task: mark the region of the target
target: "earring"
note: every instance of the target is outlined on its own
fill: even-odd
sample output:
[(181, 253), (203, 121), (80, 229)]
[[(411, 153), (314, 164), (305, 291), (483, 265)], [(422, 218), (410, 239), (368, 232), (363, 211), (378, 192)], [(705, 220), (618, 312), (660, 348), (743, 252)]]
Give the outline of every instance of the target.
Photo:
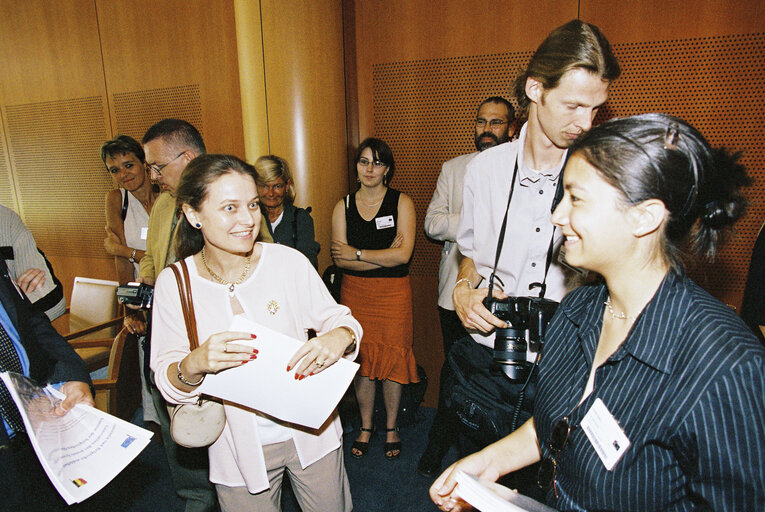
[(356, 181), (359, 185), (361, 183), (360, 178), (357, 177), (356, 180)]
[(201, 223), (197, 222), (196, 224), (195, 222), (195, 226), (197, 229), (201, 229), (202, 226)]

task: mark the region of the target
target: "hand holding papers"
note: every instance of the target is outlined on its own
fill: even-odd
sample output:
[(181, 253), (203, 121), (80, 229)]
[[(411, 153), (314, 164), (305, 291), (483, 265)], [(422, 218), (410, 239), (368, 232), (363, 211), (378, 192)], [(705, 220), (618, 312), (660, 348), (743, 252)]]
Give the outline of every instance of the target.
[(491, 483), (489, 487), (474, 476), (459, 471), (456, 476), (457, 484), (456, 493), (460, 498), (480, 511), (489, 512), (555, 512), (555, 509), (549, 507), (530, 498), (498, 484)]
[(207, 376), (199, 389), (203, 393), (254, 409), (284, 421), (316, 429), (323, 424), (335, 408), (351, 382), (358, 368), (358, 364), (343, 358), (325, 370), (306, 379), (296, 380), (293, 372), (286, 372), (287, 363), (303, 342), (242, 318), (235, 318), (230, 327), (231, 331), (253, 332), (258, 337), (251, 342), (237, 341), (238, 345), (250, 345), (259, 349), (257, 361)]
[(42, 388), (24, 376), (16, 373), (5, 372), (0, 375), (20, 411), (29, 438), (41, 464), (54, 486), (68, 504), (81, 502), (99, 491), (127, 466), (148, 444), (153, 433), (91, 407), (77, 404), (62, 417), (53, 412), (65, 396), (50, 386)]

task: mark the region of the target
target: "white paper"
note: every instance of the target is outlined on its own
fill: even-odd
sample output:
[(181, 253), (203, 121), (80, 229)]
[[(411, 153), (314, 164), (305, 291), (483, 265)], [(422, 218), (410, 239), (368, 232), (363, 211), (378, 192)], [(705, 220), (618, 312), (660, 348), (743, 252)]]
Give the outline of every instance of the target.
[[(487, 487), (474, 476), (458, 471), (456, 476), (457, 484), (455, 492), (458, 496), (478, 510), (484, 512), (555, 512), (555, 510), (535, 500), (510, 489), (502, 487), (502, 495)], [(499, 488), (499, 484), (494, 484)]]
[(19, 409), (30, 440), (41, 464), (54, 486), (69, 505), (83, 501), (103, 488), (133, 460), (148, 444), (153, 434), (149, 431), (110, 415), (95, 408), (79, 404), (63, 416), (53, 416), (52, 411), (65, 396), (50, 386), (42, 388), (29, 379), (17, 373), (4, 372), (0, 375)]
[(199, 392), (251, 408), (283, 421), (317, 429), (323, 424), (334, 410), (357, 372), (359, 365), (344, 358), (319, 373), (296, 381), (294, 369), (286, 371), (287, 363), (304, 342), (290, 337), (244, 318), (236, 317), (229, 330), (255, 333), (257, 338), (250, 341), (236, 341), (237, 345), (251, 346), (258, 349), (258, 358), (239, 367), (226, 370), (216, 374), (207, 374)]

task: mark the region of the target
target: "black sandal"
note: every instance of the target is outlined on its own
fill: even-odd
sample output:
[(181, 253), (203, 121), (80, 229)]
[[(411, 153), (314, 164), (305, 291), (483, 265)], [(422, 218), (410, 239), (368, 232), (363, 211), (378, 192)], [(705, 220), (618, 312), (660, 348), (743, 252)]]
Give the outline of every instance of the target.
[[(399, 457), (401, 453), (402, 447), (401, 440), (396, 442), (385, 442), (384, 447), (385, 458), (388, 460), (393, 460)], [(399, 427), (395, 427), (390, 429), (386, 429), (386, 432), (399, 432)], [(396, 452), (392, 455), (391, 452)]]
[[(365, 442), (358, 441), (354, 441), (352, 445), (351, 454), (354, 458), (359, 458), (363, 457), (367, 453), (369, 446), (369, 441)], [(371, 435), (374, 431), (374, 428), (368, 428), (360, 427), (360, 431), (370, 433), (370, 438), (371, 440)]]

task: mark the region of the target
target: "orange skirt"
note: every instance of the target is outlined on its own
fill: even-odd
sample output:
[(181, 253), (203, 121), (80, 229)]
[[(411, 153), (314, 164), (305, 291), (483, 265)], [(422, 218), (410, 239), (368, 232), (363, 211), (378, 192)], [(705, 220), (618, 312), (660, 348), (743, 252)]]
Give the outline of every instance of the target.
[(356, 362), (360, 363), (359, 375), (372, 379), (389, 380), (403, 384), (418, 382), (415, 359), (412, 351), (413, 337), (412, 295), (409, 276), (397, 278), (369, 278), (343, 275), (341, 291), (341, 303), (349, 307), (353, 315), (360, 323), (364, 332), (359, 348), (359, 355)]

